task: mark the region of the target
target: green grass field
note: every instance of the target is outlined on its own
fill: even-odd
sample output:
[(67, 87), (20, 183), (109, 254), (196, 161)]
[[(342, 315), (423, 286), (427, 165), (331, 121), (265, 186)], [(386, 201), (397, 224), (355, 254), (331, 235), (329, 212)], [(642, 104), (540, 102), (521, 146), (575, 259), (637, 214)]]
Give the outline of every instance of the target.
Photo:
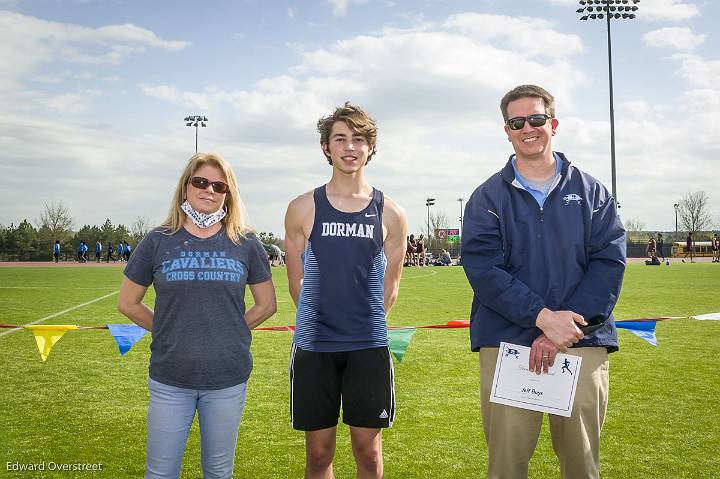
[[(53, 349), (47, 362), (41, 362), (30, 331), (20, 331), (0, 337), (0, 388), (3, 406), (0, 412), (0, 477), (141, 478), (144, 469), (145, 419), (148, 396), (146, 384), (150, 337), (146, 337), (122, 358), (108, 331), (70, 331)], [(620, 331), (621, 350), (611, 356), (611, 397), (602, 442), (602, 473), (604, 478), (720, 478), (720, 400), (715, 392), (719, 382), (713, 371), (720, 356), (720, 321), (673, 320), (657, 323), (657, 349), (626, 331)], [(387, 478), (456, 478), (485, 477), (486, 454), (479, 409), (479, 371), (477, 354), (470, 352), (467, 329), (418, 330), (402, 364), (396, 364), (397, 416), (394, 426), (383, 434)], [(238, 443), (235, 476), (241, 478), (302, 478), (304, 459), (304, 436), (289, 427), (287, 370), (291, 341), (290, 333), (257, 331), (252, 345), (255, 363)], [(117, 291), (123, 270), (118, 267), (34, 267), (0, 269), (0, 323), (25, 324)], [(616, 315), (620, 319), (662, 315), (685, 316), (720, 311), (720, 266), (708, 263), (652, 268), (630, 264)], [(399, 300), (390, 316), (391, 325), (427, 325), (468, 318), (471, 294), (461, 268), (411, 268), (404, 271)], [(116, 310), (117, 295), (112, 296), (44, 321), (48, 324), (98, 325), (127, 322)], [(532, 478), (560, 477), (547, 432), (544, 428), (531, 468)], [(7, 463), (43, 463), (50, 464), (101, 463), (100, 472), (12, 472)], [(265, 325), (294, 324), (294, 310), (287, 289), (285, 269), (273, 270), (279, 303), (278, 313)], [(338, 478), (355, 477), (347, 427), (340, 425), (335, 470)], [(200, 478), (198, 432), (195, 424), (189, 438), (182, 478)]]

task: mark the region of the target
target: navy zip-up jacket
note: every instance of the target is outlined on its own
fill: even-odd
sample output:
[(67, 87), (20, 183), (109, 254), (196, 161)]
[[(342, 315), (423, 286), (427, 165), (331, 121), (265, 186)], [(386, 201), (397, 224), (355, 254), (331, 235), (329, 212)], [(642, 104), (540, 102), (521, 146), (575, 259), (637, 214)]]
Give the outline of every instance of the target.
[(476, 352), (482, 347), (497, 347), (501, 341), (528, 346), (543, 332), (534, 325), (538, 314), (545, 307), (553, 311), (570, 310), (589, 318), (602, 314), (609, 318), (605, 326), (583, 338), (573, 347), (604, 346), (611, 352), (618, 350), (617, 331), (611, 314), (620, 292), (626, 261), (626, 233), (618, 216), (614, 199), (600, 182), (572, 166), (562, 153), (555, 153), (562, 163), (560, 175), (541, 208), (531, 194), (516, 180), (512, 163), (513, 155), (503, 169), (479, 186), (468, 200), (464, 215), (462, 238), (462, 264), (474, 293), (471, 312), (471, 349)]

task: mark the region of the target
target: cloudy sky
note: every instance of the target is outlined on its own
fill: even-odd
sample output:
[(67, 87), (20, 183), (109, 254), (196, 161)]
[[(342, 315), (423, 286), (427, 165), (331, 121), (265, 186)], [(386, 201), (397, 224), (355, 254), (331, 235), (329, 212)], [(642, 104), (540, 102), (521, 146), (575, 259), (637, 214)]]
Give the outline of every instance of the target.
[[(76, 228), (110, 219), (129, 226), (140, 215), (158, 223), (164, 217), (178, 176), (195, 147), (195, 129), (186, 127), (182, 119), (189, 114), (207, 115), (208, 127), (199, 130), (199, 150), (219, 152), (233, 164), (254, 227), (282, 235), (285, 206), (295, 196), (327, 181), (331, 171), (319, 149), (316, 120), (347, 100), (365, 107), (379, 123), (378, 153), (367, 169), (369, 181), (401, 204), (408, 213), (411, 230), (420, 231), (426, 214), (425, 197), (438, 199), (434, 211), (445, 212), (455, 228), (459, 214), (459, 197), (467, 198), (477, 185), (501, 167), (512, 150), (503, 131), (498, 104), (505, 91), (523, 82), (543, 85), (556, 96), (560, 126), (553, 145), (574, 163), (610, 186), (610, 163), (606, 29), (603, 21), (580, 22), (575, 0), (344, 0), (246, 1), (0, 0), (0, 139), (1, 151), (0, 225), (38, 218), (44, 202), (63, 201), (73, 215)], [(720, 16), (720, 2), (705, 0), (641, 0), (637, 19), (613, 22), (613, 47), (618, 195), (623, 218), (643, 221), (648, 229), (674, 230), (674, 203), (689, 190), (704, 189), (711, 196), (713, 215), (720, 214), (720, 146), (716, 137), (720, 123), (720, 41), (716, 23)]]

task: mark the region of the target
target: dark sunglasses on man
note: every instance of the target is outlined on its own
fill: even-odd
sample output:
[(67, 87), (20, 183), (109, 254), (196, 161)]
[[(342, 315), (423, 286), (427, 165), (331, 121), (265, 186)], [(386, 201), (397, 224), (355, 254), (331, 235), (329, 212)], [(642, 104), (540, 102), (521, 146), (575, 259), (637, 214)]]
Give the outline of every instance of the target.
[(547, 120), (553, 118), (549, 115), (545, 114), (533, 114), (526, 117), (516, 117), (508, 119), (506, 123), (511, 130), (519, 130), (523, 128), (526, 121), (533, 127), (539, 127), (545, 125)]
[(227, 193), (230, 187), (225, 183), (220, 181), (212, 181), (212, 183), (209, 179), (202, 177), (196, 176), (190, 178), (190, 184), (196, 188), (203, 190), (207, 188), (210, 184), (212, 187), (214, 192), (222, 194)]

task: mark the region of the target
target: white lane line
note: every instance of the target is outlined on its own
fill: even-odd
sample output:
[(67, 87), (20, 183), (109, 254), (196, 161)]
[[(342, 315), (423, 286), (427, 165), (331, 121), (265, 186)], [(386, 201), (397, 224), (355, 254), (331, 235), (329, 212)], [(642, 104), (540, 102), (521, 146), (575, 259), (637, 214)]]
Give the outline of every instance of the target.
[[(51, 319), (69, 312), (91, 304), (102, 300), (119, 293), (119, 291), (115, 291), (100, 297), (78, 305), (72, 307), (59, 312), (57, 312), (28, 324), (32, 325), (40, 323), (49, 319)], [(11, 329), (0, 333), (0, 337), (20, 330), (18, 329)]]
[[(0, 286), (0, 289), (52, 289), (57, 291), (61, 291), (62, 289), (55, 286), (49, 286), (45, 287), (41, 286)], [(107, 287), (76, 287), (72, 288), (68, 288), (74, 291), (77, 290), (107, 290)]]
[(431, 271), (424, 274), (412, 276), (410, 277), (403, 276), (401, 280), (401, 281), (406, 280), (414, 279), (432, 276), (438, 274), (436, 271)]

